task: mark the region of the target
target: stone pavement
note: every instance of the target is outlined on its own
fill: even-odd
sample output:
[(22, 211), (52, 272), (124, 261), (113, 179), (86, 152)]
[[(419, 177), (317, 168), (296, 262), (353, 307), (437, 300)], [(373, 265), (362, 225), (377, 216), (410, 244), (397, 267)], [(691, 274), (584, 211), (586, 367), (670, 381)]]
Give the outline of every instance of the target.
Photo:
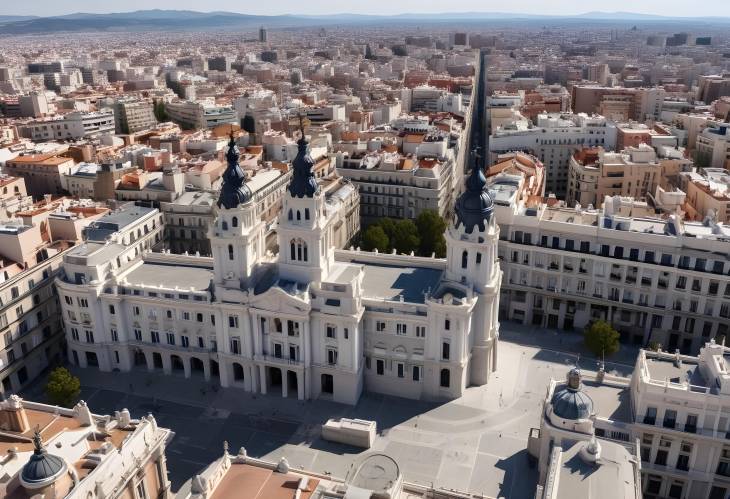
[[(136, 417), (152, 412), (161, 425), (171, 428), (176, 434), (167, 452), (173, 491), (221, 454), (224, 439), (234, 451), (243, 445), (251, 455), (274, 461), (285, 454), (291, 465), (344, 478), (361, 450), (320, 439), (320, 425), (331, 417), (355, 417), (377, 421), (379, 435), (372, 450), (385, 452), (397, 460), (407, 481), (493, 497), (533, 498), (538, 475), (529, 465), (525, 448), (530, 427), (539, 426), (541, 406), (550, 377), (562, 379), (569, 368), (578, 363), (583, 369), (596, 370), (596, 360), (585, 355), (580, 335), (560, 333), (503, 323), (498, 368), (486, 386), (469, 388), (463, 398), (444, 404), (429, 403), (366, 393), (355, 407), (324, 401), (302, 401), (270, 395), (251, 394), (237, 388), (221, 389), (202, 379), (143, 372), (121, 373), (103, 373), (93, 369), (71, 369), (82, 381), (82, 395), (95, 413), (110, 413), (126, 407)], [(608, 370), (623, 375), (631, 373), (636, 350), (627, 349), (617, 354), (617, 362), (607, 363)], [(22, 394), (28, 398), (42, 400), (42, 382)]]

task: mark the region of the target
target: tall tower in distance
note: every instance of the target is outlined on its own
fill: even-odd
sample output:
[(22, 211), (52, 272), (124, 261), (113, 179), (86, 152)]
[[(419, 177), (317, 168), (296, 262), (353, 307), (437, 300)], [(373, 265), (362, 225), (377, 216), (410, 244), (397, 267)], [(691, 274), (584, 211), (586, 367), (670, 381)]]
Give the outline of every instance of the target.
[(268, 41), (268, 33), (266, 28), (262, 26), (260, 26), (258, 34), (258, 38), (260, 43), (267, 43)]

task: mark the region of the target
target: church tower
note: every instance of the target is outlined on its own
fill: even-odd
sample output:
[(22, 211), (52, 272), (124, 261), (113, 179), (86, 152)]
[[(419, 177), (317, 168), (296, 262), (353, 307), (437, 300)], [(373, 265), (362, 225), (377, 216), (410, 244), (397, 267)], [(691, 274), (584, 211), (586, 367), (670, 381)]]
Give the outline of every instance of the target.
[(314, 162), (308, 151), (308, 143), (305, 137), (303, 125), (300, 118), (301, 137), (298, 142), (298, 152), (292, 164), (293, 175), (284, 197), (277, 229), (279, 248), (279, 269), (282, 277), (302, 282), (318, 282), (326, 278), (334, 261), (334, 249), (332, 245), (330, 229), (327, 223), (325, 196), (315, 179), (313, 170)]
[(472, 321), (472, 357), (470, 362), (471, 384), (482, 385), (487, 382), (490, 372), (496, 369), (496, 359), (499, 330), (498, 316), (501, 278), (501, 272), (497, 256), (497, 246), (499, 238), (499, 227), (495, 220), (493, 202), (486, 188), (486, 180), (480, 167), (474, 167), (466, 181), (466, 189), (457, 200), (455, 208), (455, 219), (446, 231), (447, 251), (447, 278), (472, 287), (478, 298)]
[(215, 224), (211, 227), (209, 236), (214, 260), (215, 277), (216, 283), (226, 287), (241, 288), (248, 287), (256, 264), (263, 255), (265, 250), (264, 224), (256, 212), (256, 207), (251, 190), (246, 184), (246, 176), (238, 164), (240, 155), (232, 133), (226, 154), (227, 168), (223, 175), (223, 182), (217, 204), (218, 212)]

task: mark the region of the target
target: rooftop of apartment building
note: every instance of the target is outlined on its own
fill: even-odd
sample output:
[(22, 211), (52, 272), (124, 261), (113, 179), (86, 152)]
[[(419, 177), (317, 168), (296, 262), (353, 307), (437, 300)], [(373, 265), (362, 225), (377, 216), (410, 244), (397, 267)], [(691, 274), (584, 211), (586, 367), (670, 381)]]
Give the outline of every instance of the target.
[[(86, 479), (107, 481), (115, 475), (111, 471), (112, 461), (117, 462), (116, 455), (131, 453), (130, 447), (135, 447), (134, 453), (140, 458), (139, 440), (143, 439), (148, 446), (167, 441), (172, 435), (170, 431), (158, 428), (152, 416), (133, 420), (127, 410), (121, 411), (113, 416), (99, 416), (92, 413), (83, 401), (71, 409), (25, 401), (14, 395), (0, 403), (0, 419), (4, 436), (0, 442), (0, 452), (4, 457), (3, 472), (8, 479), (0, 487), (5, 497), (15, 499), (35, 497), (38, 492), (45, 487), (53, 487), (57, 493), (64, 496), (73, 488), (82, 488)], [(118, 484), (105, 483), (96, 490), (110, 489)], [(124, 472), (123, 466), (114, 463), (116, 473)], [(96, 483), (90, 489), (95, 490)]]
[(683, 172), (679, 174), (686, 178), (705, 193), (720, 201), (730, 201), (730, 171), (720, 168), (705, 168), (698, 172)]
[(730, 395), (730, 352), (726, 346), (712, 340), (700, 349), (700, 353), (696, 356), (690, 356), (660, 351), (642, 350), (637, 360), (637, 371), (640, 375), (642, 382), (648, 383), (658, 386), (670, 386), (674, 389), (689, 392), (726, 396)]
[(542, 497), (581, 497), (595, 499), (609, 499), (617, 497), (630, 498), (640, 498), (639, 486), (637, 482), (638, 460), (626, 446), (615, 442), (594, 439), (586, 441), (579, 441), (564, 449), (556, 447), (551, 457), (551, 466), (548, 472), (548, 478), (544, 487), (545, 492)]
[(122, 230), (154, 212), (157, 212), (156, 208), (145, 207), (127, 203), (121, 207), (107, 214), (91, 223), (84, 231), (85, 241), (104, 242), (111, 235)]

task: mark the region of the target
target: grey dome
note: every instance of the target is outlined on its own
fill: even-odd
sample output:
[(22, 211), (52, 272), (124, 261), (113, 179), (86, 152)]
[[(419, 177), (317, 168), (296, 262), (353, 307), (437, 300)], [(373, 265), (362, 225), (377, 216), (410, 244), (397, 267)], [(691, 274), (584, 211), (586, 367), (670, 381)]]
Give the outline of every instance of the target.
[(239, 150), (231, 133), (228, 150), (226, 155), (228, 165), (226, 170), (223, 175), (223, 183), (217, 204), (219, 208), (223, 207), (227, 209), (232, 209), (251, 200), (253, 195), (249, 187), (245, 182), (246, 176), (238, 164), (239, 158)]
[(43, 446), (40, 434), (37, 430), (33, 438), (35, 448), (34, 452), (27, 463), (23, 466), (21, 474), (21, 481), (24, 485), (32, 487), (42, 487), (51, 484), (64, 473), (68, 470), (65, 462), (61, 457), (49, 454)]
[(476, 166), (473, 169), (466, 182), (466, 189), (457, 200), (455, 210), (457, 218), (456, 226), (458, 227), (463, 224), (465, 232), (470, 234), (477, 225), (482, 232), (485, 228), (485, 222), (489, 222), (493, 213), (493, 202), (486, 189), (486, 179), (480, 167)]
[(567, 382), (560, 390), (556, 390), (551, 400), (552, 409), (554, 414), (561, 418), (571, 420), (586, 419), (594, 414), (594, 405), (591, 397), (582, 390), (580, 371), (576, 367), (567, 374)]

